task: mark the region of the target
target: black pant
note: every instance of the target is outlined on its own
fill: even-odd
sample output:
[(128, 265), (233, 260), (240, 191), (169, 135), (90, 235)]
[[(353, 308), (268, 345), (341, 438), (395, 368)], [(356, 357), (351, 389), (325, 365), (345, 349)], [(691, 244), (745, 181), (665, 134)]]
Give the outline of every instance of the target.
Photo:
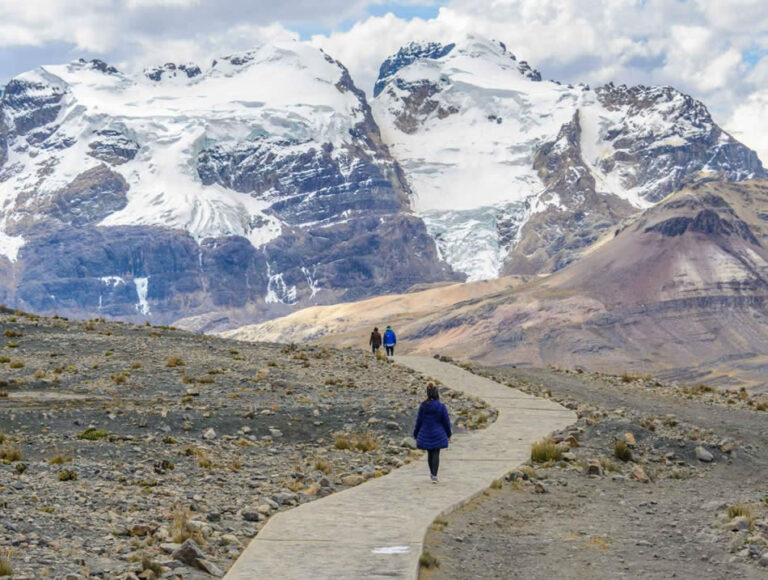
[(385, 346), (387, 356), (393, 356), (394, 354), (394, 345), (390, 346)]
[(440, 449), (428, 449), (428, 465), (432, 476), (437, 476), (438, 472), (439, 464), (439, 457)]
[(372, 354), (375, 355), (376, 355), (377, 350), (379, 349), (380, 345), (371, 345), (372, 349)]

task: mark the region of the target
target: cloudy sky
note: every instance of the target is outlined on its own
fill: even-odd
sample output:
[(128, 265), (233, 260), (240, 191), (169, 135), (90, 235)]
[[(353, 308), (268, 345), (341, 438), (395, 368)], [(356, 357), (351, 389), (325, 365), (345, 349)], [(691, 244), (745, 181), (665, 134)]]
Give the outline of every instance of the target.
[(0, 85), (16, 74), (42, 64), (62, 63), (79, 57), (101, 58), (130, 71), (166, 61), (207, 63), (214, 56), (245, 49), (275, 37), (293, 37), (321, 47), (347, 65), (358, 85), (370, 93), (380, 62), (409, 40), (450, 40), (463, 33), (477, 33), (504, 41), (511, 51), (540, 70), (545, 78), (569, 82), (670, 84), (704, 101), (720, 124), (757, 151), (768, 166), (768, 11), (765, 0), (404, 0), (395, 3), (384, 0), (115, 0), (0, 0)]

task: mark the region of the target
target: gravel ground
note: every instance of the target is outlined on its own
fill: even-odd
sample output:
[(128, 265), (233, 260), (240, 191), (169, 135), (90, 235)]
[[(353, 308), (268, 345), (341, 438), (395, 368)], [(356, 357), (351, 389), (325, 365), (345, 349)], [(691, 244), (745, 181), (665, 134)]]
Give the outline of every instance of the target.
[[(384, 474), (418, 456), (407, 439), (424, 386), (423, 377), (359, 351), (238, 342), (163, 328), (98, 321), (82, 322), (0, 311), (0, 576), (3, 564), (12, 566), (14, 578), (204, 578), (222, 575), (272, 514)], [(446, 400), (461, 428), (483, 427), (494, 415), (483, 403), (446, 390)], [(194, 549), (178, 550), (184, 539), (192, 540)]]
[[(516, 578), (539, 579), (564, 578), (704, 578), (768, 578), (768, 413), (761, 411), (760, 399), (747, 399), (738, 392), (722, 395), (702, 388), (694, 392), (646, 378), (608, 377), (596, 374), (562, 372), (550, 369), (488, 369), (479, 371), (509, 385), (552, 398), (578, 411), (580, 421), (569, 429), (552, 436), (563, 459), (528, 465), (493, 485), (484, 495), (447, 517), (436, 521), (427, 537), (426, 550), (439, 565), (422, 569), (421, 578)], [(625, 462), (615, 456), (616, 440), (627, 442), (632, 458)], [(747, 518), (735, 517), (736, 507), (746, 507)]]

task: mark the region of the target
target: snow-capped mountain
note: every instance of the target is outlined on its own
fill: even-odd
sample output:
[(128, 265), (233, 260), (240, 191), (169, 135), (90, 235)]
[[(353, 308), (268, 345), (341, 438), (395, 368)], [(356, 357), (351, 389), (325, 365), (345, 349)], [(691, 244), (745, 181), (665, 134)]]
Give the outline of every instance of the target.
[(99, 60), (42, 67), (14, 78), (5, 87), (0, 110), (0, 300), (40, 311), (146, 316), (152, 314), (164, 320), (248, 305), (257, 309), (330, 301), (406, 288), (413, 283), (451, 278), (421, 220), (410, 213), (408, 184), (383, 143), (363, 93), (356, 88), (344, 66), (318, 50), (297, 42), (264, 45), (250, 52), (219, 58), (207, 66), (170, 63), (130, 76)]
[(766, 175), (757, 155), (717, 127), (703, 104), (669, 87), (632, 87), (608, 85), (594, 89), (542, 80), (539, 73), (507, 51), (502, 43), (470, 36), (455, 44), (410, 43), (382, 64), (371, 105), (385, 141), (407, 174), (413, 193), (413, 207), (426, 223), (445, 260), (472, 279), (494, 278), (502, 273), (535, 273), (557, 270), (573, 260), (602, 233), (626, 217), (661, 200), (699, 172), (716, 173), (733, 182)]

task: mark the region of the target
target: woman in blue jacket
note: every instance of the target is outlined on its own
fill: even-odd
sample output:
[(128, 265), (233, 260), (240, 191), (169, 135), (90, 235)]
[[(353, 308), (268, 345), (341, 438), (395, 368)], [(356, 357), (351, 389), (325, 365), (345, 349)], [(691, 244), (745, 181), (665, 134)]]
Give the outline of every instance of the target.
[(439, 399), (438, 389), (431, 381), (427, 386), (427, 399), (420, 404), (413, 435), (417, 442), (417, 448), (427, 450), (428, 456), (428, 463), (432, 482), (436, 484), (438, 480), (439, 454), (441, 449), (447, 448), (449, 440), (452, 434), (450, 420), (447, 408)]

